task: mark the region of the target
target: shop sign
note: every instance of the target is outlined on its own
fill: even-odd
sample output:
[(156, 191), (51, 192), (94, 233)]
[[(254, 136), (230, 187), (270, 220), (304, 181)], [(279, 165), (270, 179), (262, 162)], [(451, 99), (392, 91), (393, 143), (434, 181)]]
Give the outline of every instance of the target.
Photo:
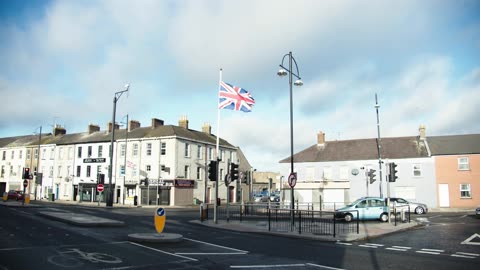
[(106, 158), (86, 158), (82, 161), (85, 163), (102, 163), (106, 162)]
[(176, 179), (175, 182), (175, 187), (194, 187), (194, 181), (192, 180), (186, 180), (180, 179)]

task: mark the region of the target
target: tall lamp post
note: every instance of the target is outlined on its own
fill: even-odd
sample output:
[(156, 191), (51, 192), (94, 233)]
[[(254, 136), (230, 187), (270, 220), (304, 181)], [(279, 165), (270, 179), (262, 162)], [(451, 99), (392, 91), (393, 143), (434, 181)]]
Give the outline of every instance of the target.
[(106, 206), (113, 206), (113, 190), (111, 186), (112, 185), (113, 153), (114, 142), (115, 126), (115, 122), (116, 104), (119, 99), (123, 93), (127, 92), (129, 89), (129, 84), (125, 84), (125, 90), (120, 91), (116, 92), (113, 101), (113, 111), (112, 124), (112, 128), (111, 143), (109, 151), (110, 153), (110, 165), (108, 170), (109, 178), (109, 183), (107, 191), (107, 195)]
[[(282, 63), (279, 65), (281, 69), (276, 74), (281, 77), (289, 75), (290, 105), (290, 147), (291, 153), (290, 160), (291, 166), (290, 175), (294, 175), (294, 159), (293, 154), (294, 156), (293, 147), (293, 103), (292, 84), (293, 80), (292, 76), (294, 76), (298, 79), (293, 83), (296, 86), (302, 86), (303, 84), (300, 77), (298, 66), (291, 52), (284, 55), (282, 59)], [(294, 185), (291, 185), (291, 209), (294, 210)], [(284, 62), (286, 57), (288, 57), (288, 64), (289, 64), (288, 68), (284, 67)], [(292, 64), (295, 63), (296, 73), (292, 70)]]

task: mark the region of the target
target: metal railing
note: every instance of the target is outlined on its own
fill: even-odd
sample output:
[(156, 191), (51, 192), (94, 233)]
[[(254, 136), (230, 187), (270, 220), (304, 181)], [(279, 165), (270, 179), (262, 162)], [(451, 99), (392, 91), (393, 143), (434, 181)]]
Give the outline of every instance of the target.
[[(232, 204), (228, 206), (217, 206), (217, 219), (222, 219), (228, 222), (232, 221), (245, 222), (264, 222), (269, 231), (283, 232), (310, 233), (314, 235), (331, 235), (335, 237), (340, 234), (359, 233), (359, 223), (358, 216), (353, 222), (345, 222), (343, 218), (336, 217), (336, 211), (328, 211), (292, 209), (282, 207), (279, 203), (261, 204)], [(207, 220), (213, 216), (213, 205), (200, 205), (201, 221)]]

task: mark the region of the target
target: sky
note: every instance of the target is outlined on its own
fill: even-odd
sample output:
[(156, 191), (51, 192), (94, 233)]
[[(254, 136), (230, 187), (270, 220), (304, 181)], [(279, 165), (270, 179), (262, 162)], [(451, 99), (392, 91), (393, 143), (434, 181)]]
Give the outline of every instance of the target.
[[(213, 133), (240, 147), (252, 166), (259, 171), (280, 172), (279, 161), (290, 156), (290, 88), (288, 78), (276, 76), (280, 64), (288, 65), (288, 54), (291, 50), (304, 85), (300, 87), (292, 86), (293, 105), (294, 153), (316, 144), (318, 132), (324, 132), (327, 141), (356, 139), (377, 137), (377, 116), (375, 108), (375, 93), (378, 97), (380, 131), (381, 137), (416, 136), (420, 125), (425, 125), (428, 136), (480, 133), (480, 0), (368, 1), (262, 0), (258, 1), (198, 0), (144, 0), (132, 1), (114, 0), (54, 1), (0, 0), (0, 137), (30, 135), (40, 130), (50, 132), (56, 124), (66, 127), (67, 133), (86, 132), (89, 124), (98, 124), (104, 131), (112, 117), (114, 92), (122, 91), (126, 83), (131, 84), (128, 93), (121, 96), (116, 105), (116, 121), (125, 121), (127, 117), (140, 121), (142, 127), (151, 125), (151, 118), (163, 119), (166, 124), (178, 125), (179, 118), (187, 116), (190, 129), (201, 130), (203, 123), (210, 123)], [(220, 67), (223, 81), (250, 91), (256, 102), (251, 113), (220, 109), (220, 123), (217, 122)]]

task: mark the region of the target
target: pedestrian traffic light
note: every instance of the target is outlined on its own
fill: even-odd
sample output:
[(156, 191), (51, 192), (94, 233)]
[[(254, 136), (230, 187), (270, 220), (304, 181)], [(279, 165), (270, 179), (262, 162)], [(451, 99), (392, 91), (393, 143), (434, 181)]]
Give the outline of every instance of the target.
[(234, 181), (239, 179), (239, 174), (238, 167), (240, 166), (234, 163), (231, 163), (230, 165), (230, 169), (231, 181)]
[(390, 171), (389, 178), (389, 182), (396, 182), (396, 180), (398, 179), (398, 175), (397, 177), (396, 174), (398, 171), (396, 169), (397, 165), (394, 163), (390, 163), (389, 165)]
[(23, 173), (23, 179), (30, 179), (30, 168), (24, 168)]
[(210, 162), (208, 166), (208, 179), (211, 181), (217, 181), (217, 174), (218, 170), (217, 165), (218, 165), (217, 161), (210, 161)]
[(376, 176), (375, 174), (376, 170), (370, 169), (368, 172), (368, 176), (370, 184), (374, 183), (376, 181), (375, 176)]
[(97, 175), (97, 183), (100, 184), (105, 184), (105, 174), (100, 173), (98, 174)]

